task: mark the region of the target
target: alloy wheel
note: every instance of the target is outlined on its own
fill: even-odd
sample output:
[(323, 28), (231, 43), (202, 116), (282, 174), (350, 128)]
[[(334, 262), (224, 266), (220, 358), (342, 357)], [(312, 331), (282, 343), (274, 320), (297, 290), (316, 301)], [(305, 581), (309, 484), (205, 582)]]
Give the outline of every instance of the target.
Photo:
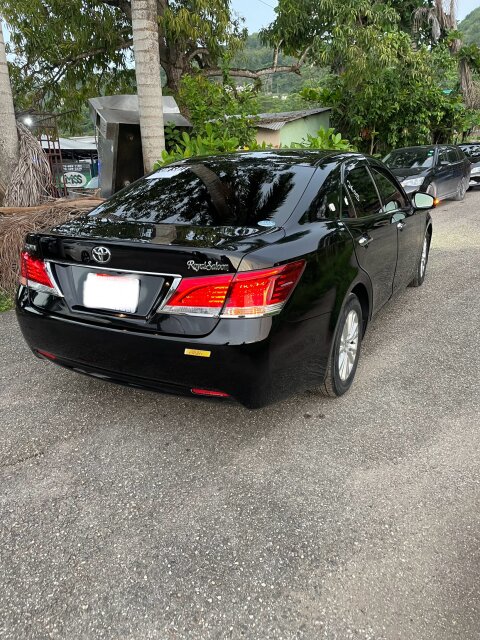
[(359, 316), (353, 308), (348, 314), (345, 321), (340, 341), (338, 361), (338, 368), (340, 379), (344, 382), (348, 379), (354, 367), (358, 351), (359, 335)]
[(420, 277), (423, 278), (426, 268), (428, 257), (428, 240), (426, 235), (423, 243), (422, 252), (420, 266)]

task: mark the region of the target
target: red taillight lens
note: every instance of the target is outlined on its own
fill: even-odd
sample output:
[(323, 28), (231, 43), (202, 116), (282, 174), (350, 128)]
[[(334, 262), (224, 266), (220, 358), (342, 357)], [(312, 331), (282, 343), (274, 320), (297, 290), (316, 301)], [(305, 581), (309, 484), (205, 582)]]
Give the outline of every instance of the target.
[(21, 284), (38, 288), (38, 284), (50, 290), (54, 293), (56, 292), (56, 288), (49, 275), (44, 261), (33, 257), (27, 252), (21, 252), (21, 276), (20, 280)]
[(184, 278), (164, 308), (163, 312), (186, 313), (198, 315), (218, 315), (224, 304), (227, 293), (233, 278), (233, 274), (225, 275)]
[(303, 272), (305, 265), (305, 260), (295, 262), (268, 269), (224, 275), (184, 278), (177, 289), (161, 311), (168, 313), (182, 313), (194, 315), (199, 315), (231, 317), (254, 317), (278, 313), (287, 301)]
[(306, 262), (302, 260), (273, 268), (257, 271), (237, 273), (230, 289), (225, 307), (222, 313), (225, 317), (269, 315), (279, 312), (288, 299), (303, 272)]

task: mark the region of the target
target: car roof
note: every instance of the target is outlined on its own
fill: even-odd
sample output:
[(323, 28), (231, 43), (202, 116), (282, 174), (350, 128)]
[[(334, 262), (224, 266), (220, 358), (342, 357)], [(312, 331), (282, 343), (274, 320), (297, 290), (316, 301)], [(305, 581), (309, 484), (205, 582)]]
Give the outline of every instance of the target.
[(206, 156), (201, 156), (181, 161), (174, 164), (181, 165), (203, 164), (216, 161), (238, 163), (239, 159), (244, 160), (258, 160), (262, 158), (273, 160), (287, 161), (294, 165), (299, 165), (317, 167), (322, 165), (328, 162), (350, 157), (364, 157), (363, 155), (355, 152), (350, 152), (331, 150), (286, 149), (270, 149), (255, 151), (244, 151), (218, 155)]
[(392, 153), (398, 151), (412, 150), (425, 149), (431, 149), (450, 148), (454, 147), (457, 145), (445, 144), (434, 144), (430, 145), (418, 145), (412, 146), (393, 149), (390, 153)]

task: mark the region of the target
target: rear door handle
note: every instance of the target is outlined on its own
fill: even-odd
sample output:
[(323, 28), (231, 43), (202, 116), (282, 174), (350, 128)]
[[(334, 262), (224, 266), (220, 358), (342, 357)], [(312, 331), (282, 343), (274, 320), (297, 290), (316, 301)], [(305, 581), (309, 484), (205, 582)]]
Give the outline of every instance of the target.
[(358, 240), (358, 244), (359, 244), (364, 247), (368, 246), (368, 245), (373, 239), (372, 237), (367, 234), (363, 234)]

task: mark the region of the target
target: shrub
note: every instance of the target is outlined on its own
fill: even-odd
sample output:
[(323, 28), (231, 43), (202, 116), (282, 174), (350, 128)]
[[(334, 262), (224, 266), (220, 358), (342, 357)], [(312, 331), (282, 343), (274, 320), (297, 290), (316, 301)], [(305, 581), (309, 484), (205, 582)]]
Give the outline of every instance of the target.
[(258, 109), (255, 86), (249, 85), (237, 86), (227, 76), (222, 83), (212, 81), (200, 75), (187, 75), (182, 78), (179, 95), (180, 104), (188, 114), (193, 126), (193, 135), (204, 138), (211, 137), (207, 130), (207, 125), (210, 125), (216, 137), (237, 138), (240, 146), (249, 146), (255, 139), (256, 131), (255, 126), (255, 115)]
[(332, 127), (327, 130), (321, 128), (314, 137), (310, 134), (307, 134), (307, 138), (302, 140), (301, 142), (295, 142), (291, 144), (292, 148), (316, 149), (323, 150), (333, 150), (354, 151), (355, 149), (348, 140), (342, 138), (341, 133), (336, 133)]

